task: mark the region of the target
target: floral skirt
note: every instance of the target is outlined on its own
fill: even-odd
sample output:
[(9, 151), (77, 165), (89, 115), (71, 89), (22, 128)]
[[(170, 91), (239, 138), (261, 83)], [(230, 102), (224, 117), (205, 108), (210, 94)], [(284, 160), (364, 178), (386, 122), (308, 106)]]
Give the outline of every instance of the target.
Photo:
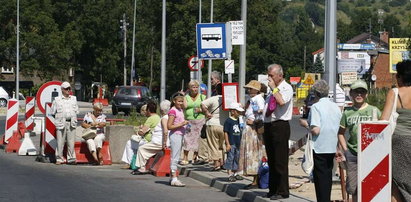
[(186, 132), (184, 136), (183, 149), (183, 150), (188, 151), (192, 151), (197, 152), (199, 147), (199, 141), (201, 129), (205, 122), (205, 119), (200, 119), (198, 120), (189, 120), (189, 122), (191, 125), (190, 129), (188, 132), (186, 129)]
[(239, 170), (242, 170), (244, 175), (257, 175), (259, 166), (261, 161), (262, 157), (267, 155), (266, 154), (265, 149), (263, 145), (262, 136), (257, 134), (256, 130), (251, 126), (247, 125), (243, 133), (241, 141), (240, 152), (239, 166)]

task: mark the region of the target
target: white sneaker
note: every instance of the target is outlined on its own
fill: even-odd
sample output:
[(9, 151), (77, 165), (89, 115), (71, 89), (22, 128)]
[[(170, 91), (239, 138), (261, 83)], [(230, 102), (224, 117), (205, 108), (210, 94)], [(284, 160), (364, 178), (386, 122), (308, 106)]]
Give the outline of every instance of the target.
[(180, 187), (185, 187), (185, 184), (184, 184), (180, 181), (178, 179), (176, 180), (172, 180), (170, 183), (171, 186)]

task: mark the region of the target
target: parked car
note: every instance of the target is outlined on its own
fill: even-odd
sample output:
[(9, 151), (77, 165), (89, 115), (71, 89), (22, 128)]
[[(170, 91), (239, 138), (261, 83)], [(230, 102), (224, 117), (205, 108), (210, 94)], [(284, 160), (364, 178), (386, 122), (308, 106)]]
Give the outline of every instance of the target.
[(0, 86), (0, 107), (7, 107), (7, 103), (9, 99), (10, 98), (8, 94), (4, 88)]
[(112, 99), (112, 114), (117, 116), (118, 112), (122, 111), (126, 114), (130, 114), (129, 113), (133, 107), (137, 112), (140, 112), (141, 107), (145, 104), (150, 100), (154, 100), (148, 88), (144, 86), (120, 86), (115, 89), (114, 95)]

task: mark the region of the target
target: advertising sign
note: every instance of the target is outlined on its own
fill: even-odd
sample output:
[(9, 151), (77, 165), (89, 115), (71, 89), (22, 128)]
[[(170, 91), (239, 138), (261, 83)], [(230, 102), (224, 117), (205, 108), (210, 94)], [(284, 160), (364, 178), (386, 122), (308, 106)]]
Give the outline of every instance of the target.
[(349, 85), (353, 83), (353, 82), (357, 80), (357, 72), (342, 72), (341, 75), (341, 84), (344, 85)]
[(358, 130), (358, 197), (359, 201), (365, 202), (374, 201), (391, 201), (391, 161), (392, 157), (391, 152), (391, 135), (384, 131), (389, 128), (388, 125), (388, 121), (372, 121), (368, 122), (362, 122)]
[(347, 72), (356, 72), (357, 74), (361, 74), (365, 73), (365, 60), (363, 59), (341, 59), (337, 60), (338, 73)]
[[(348, 70), (344, 72), (351, 71), (357, 71), (358, 73), (358, 74), (362, 75), (369, 70), (371, 63), (371, 57), (367, 52), (363, 51), (339, 51), (338, 54), (338, 60), (347, 59), (359, 59), (364, 60), (364, 64), (363, 64), (357, 68), (359, 69), (353, 70)], [(362, 65), (362, 69), (361, 67)]]
[(238, 89), (238, 83), (223, 83), (222, 86), (222, 108), (227, 111), (230, 104), (236, 102), (238, 103), (239, 102)]
[(347, 44), (339, 43), (337, 46), (338, 49), (343, 50), (374, 50), (375, 48), (375, 44)]
[(407, 49), (409, 41), (409, 38), (390, 38), (389, 44), (390, 56), (390, 73), (396, 73), (396, 64), (404, 60), (410, 59), (410, 51), (411, 50)]
[(200, 24), (200, 23), (196, 25), (197, 39), (197, 56), (201, 59), (225, 59), (229, 57), (229, 52), (227, 46), (227, 42), (232, 40), (226, 40), (226, 23), (206, 23)]

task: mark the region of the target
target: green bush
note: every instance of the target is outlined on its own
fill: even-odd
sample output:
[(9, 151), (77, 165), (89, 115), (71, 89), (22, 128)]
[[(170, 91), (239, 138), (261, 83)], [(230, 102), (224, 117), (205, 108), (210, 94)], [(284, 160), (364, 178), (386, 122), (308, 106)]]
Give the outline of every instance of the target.
[(137, 112), (135, 108), (132, 108), (129, 114), (129, 116), (120, 115), (116, 115), (116, 118), (119, 119), (125, 119), (125, 122), (124, 120), (123, 124), (128, 125), (134, 126), (138, 126), (143, 125), (146, 120), (148, 118), (143, 115), (138, 113)]
[(382, 89), (370, 89), (370, 91), (367, 98), (367, 102), (372, 105), (376, 106), (378, 108), (382, 111), (383, 110), (386, 98), (386, 94), (387, 94), (389, 89), (388, 88), (384, 88)]

